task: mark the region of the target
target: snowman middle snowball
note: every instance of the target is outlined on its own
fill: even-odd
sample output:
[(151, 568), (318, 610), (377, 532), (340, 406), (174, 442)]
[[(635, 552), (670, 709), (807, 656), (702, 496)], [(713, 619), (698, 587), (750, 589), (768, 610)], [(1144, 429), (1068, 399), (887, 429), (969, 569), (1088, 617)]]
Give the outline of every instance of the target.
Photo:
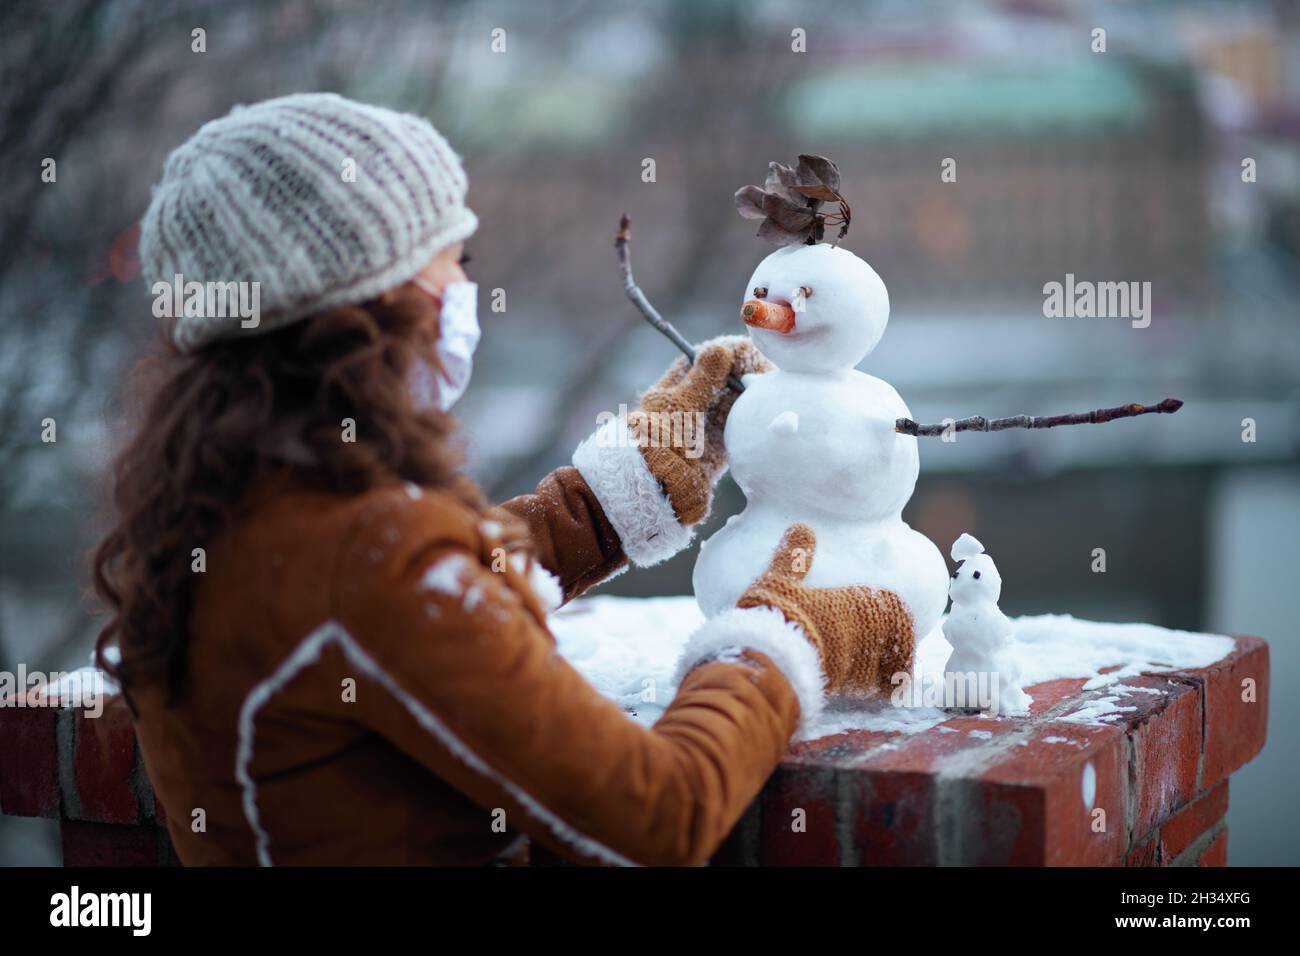
[(911, 627), (899, 626), (898, 639), (914, 642), (937, 626), (947, 601), (948, 570), (936, 546), (902, 521), (901, 512), (913, 492), (919, 469), (917, 438), (895, 433), (895, 420), (912, 414), (892, 385), (853, 368), (876, 347), (888, 323), (889, 304), (886, 286), (869, 264), (847, 250), (821, 244), (783, 247), (765, 258), (753, 273), (743, 297), (794, 308), (794, 326), (788, 331), (751, 326), (751, 338), (778, 370), (744, 377), (745, 389), (730, 412), (724, 435), (732, 475), (748, 500), (745, 509), (702, 545), (692, 577), (696, 598), (706, 617), (731, 609), (748, 585), (765, 570), (785, 529), (794, 522), (806, 522), (816, 533), (817, 545), (806, 583), (817, 587), (860, 585), (896, 592), (911, 614)]

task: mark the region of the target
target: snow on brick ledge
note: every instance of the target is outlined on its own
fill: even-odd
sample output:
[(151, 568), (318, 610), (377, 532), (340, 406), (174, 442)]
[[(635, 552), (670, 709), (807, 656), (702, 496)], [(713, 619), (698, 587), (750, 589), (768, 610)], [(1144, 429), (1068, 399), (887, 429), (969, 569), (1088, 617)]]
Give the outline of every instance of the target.
[[(1033, 677), (1031, 714), (1021, 718), (954, 716), (938, 710), (831, 706), (820, 729), (826, 736), (795, 745), (714, 859), (720, 865), (910, 865), (948, 864), (1225, 865), (1228, 776), (1263, 748), (1268, 696), (1268, 648), (1260, 639), (1193, 635), (1134, 625), (1102, 625), (1047, 617), (1017, 620), (1017, 635), (1034, 653), (1021, 664)], [(141, 762), (125, 701), (113, 694), (98, 719), (75, 707), (17, 706), (15, 700), (0, 701), (0, 813), (59, 818), (66, 865), (169, 865), (177, 862)], [(673, 693), (669, 681), (678, 650), (700, 619), (693, 600), (596, 598), (575, 602), (552, 619), (561, 650), (590, 680), (642, 722), (652, 723)], [(934, 634), (920, 644), (919, 670), (942, 666), (947, 646)], [(1254, 681), (1255, 702), (1243, 701), (1242, 684)], [(660, 702), (644, 701), (648, 678)], [(1105, 829), (1095, 829), (1098, 809), (1105, 810)]]
[[(795, 746), (713, 860), (722, 865), (1172, 865), (1226, 863), (1227, 777), (1259, 752), (1265, 741), (1268, 690), (1268, 647), (1262, 640), (1187, 633), (1142, 625), (1105, 625), (1056, 615), (1014, 619), (1018, 661), (1034, 702), (1026, 718), (958, 716), (932, 708), (830, 704), (817, 729), (826, 735)], [(579, 670), (638, 720), (652, 724), (672, 695), (668, 682), (679, 647), (702, 618), (691, 598), (630, 599), (603, 597), (577, 601), (551, 618), (562, 652)], [(918, 646), (918, 675), (941, 671), (950, 648), (938, 629)], [(1253, 702), (1243, 699), (1243, 681), (1253, 681)], [(655, 702), (647, 701), (646, 686), (656, 687)]]

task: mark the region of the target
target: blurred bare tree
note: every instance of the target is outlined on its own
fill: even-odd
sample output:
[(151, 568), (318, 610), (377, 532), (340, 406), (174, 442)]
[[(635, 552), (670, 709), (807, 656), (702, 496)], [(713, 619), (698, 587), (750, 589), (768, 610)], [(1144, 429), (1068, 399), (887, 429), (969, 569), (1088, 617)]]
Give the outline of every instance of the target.
[[(505, 0), (10, 0), (0, 6), (0, 620), (0, 669), (21, 660), (48, 670), (83, 663), (93, 627), (81, 596), (126, 370), (155, 333), (135, 254), (136, 225), (169, 150), (237, 103), (320, 89), (428, 116), (464, 155), (482, 228), (470, 242), (486, 327), (473, 385), (461, 406), (475, 475), (497, 497), (528, 489), (594, 426), (596, 413), (630, 401), (676, 356), (623, 297), (611, 241), (620, 213), (631, 214), (637, 278), (654, 303), (692, 340), (736, 330), (741, 283), (767, 249), (733, 211), (733, 190), (762, 178), (767, 161), (820, 152), (839, 162), (855, 221), (845, 245), (873, 263), (890, 288), (894, 319), (871, 367), (901, 389), (917, 417), (1057, 411), (1167, 393), (1190, 399), (1176, 430), (965, 443), (926, 450), (910, 521), (937, 540), (978, 527), (1027, 610), (1091, 610), (1195, 627), (1203, 620), (1206, 512), (1216, 467), (1296, 462), (1299, 340), (1294, 322), (1297, 146), (1293, 64), (1297, 19), (1286, 4), (1194, 5), (975, 3), (802, 3), (797, 0), (665, 0), (658, 4)], [(1155, 280), (1160, 316), (1149, 331), (1041, 320), (1041, 284), (1069, 272)], [(1159, 573), (1113, 574), (1102, 584), (1057, 543), (1104, 534), (1113, 551)], [(614, 584), (619, 593), (679, 593), (689, 588), (690, 553)], [(1112, 52), (1096, 58), (1085, 43), (1094, 10), (1110, 16)], [(1241, 156), (1256, 155), (1270, 175), (1242, 190)], [(1261, 420), (1259, 443), (1243, 446), (1236, 426), (1246, 414)], [(1111, 500), (1107, 520), (1059, 501)], [(939, 161), (960, 155), (957, 182), (939, 181)], [(739, 503), (724, 483), (718, 519)], [(55, 420), (58, 442), (41, 441), (44, 420)], [(57, 181), (42, 181), (45, 160), (57, 162)], [(642, 181), (643, 160), (655, 160), (655, 182)], [(1194, 558), (1161, 564), (1160, 548)], [(491, 312), (497, 290), (510, 306)]]

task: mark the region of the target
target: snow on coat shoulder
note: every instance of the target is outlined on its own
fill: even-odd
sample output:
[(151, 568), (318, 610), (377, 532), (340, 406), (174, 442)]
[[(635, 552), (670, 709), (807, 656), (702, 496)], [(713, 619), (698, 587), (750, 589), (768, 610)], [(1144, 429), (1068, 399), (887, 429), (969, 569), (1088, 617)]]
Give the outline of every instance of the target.
[(429, 599), (423, 604), (428, 618), (439, 618), (454, 605), (468, 615), (486, 613), (499, 618), (508, 612), (495, 594), (497, 584), (520, 594), (529, 592), (544, 615), (563, 602), (562, 586), (543, 568), (517, 551), (509, 554), (510, 570), (497, 563), (497, 543), (502, 527), (448, 493), (432, 488), (413, 489), (410, 484), (401, 487), (377, 489), (366, 494), (355, 510), (351, 536), (342, 558), (347, 588), (378, 589), (376, 597), (403, 580)]
[(453, 598), (458, 598), (465, 611), (472, 614), (482, 605), (484, 598), (484, 588), (482, 584), (474, 581), (475, 562), (463, 554), (452, 554), (438, 560), (425, 571), (421, 579), (421, 588)]
[(438, 592), (448, 596), (455, 597), (461, 596), (465, 589), (464, 574), (471, 566), (469, 559), (463, 555), (453, 554), (441, 559), (429, 567), (421, 579), (421, 586), (427, 590)]

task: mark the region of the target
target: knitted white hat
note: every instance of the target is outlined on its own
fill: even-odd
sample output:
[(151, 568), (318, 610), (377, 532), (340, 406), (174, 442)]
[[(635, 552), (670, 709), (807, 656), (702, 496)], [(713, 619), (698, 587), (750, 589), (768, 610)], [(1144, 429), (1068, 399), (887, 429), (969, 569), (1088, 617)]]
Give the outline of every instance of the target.
[(333, 93), (291, 95), (232, 110), (226, 117), (207, 123), (169, 156), (141, 225), (140, 250), (143, 276), (151, 288), (160, 281), (259, 283), (260, 321), (254, 328), (242, 328), (240, 316), (182, 315), (176, 318), (171, 337), (182, 350), (190, 351), (215, 340), (270, 331), (325, 308), (364, 301), (413, 278), (438, 251), (473, 234), (479, 220), (463, 203), (468, 182), (459, 159), (444, 138), (425, 119), (348, 100)]

